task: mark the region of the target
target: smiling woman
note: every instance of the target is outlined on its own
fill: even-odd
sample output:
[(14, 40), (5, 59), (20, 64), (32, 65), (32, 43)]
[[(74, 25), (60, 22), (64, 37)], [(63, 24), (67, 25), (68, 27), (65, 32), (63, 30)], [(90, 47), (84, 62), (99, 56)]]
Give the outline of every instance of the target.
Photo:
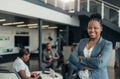
[[(70, 61), (73, 65), (77, 67), (79, 71), (78, 70), (78, 75), (80, 79), (110, 79), (108, 78), (107, 67), (107, 62), (110, 57), (110, 56), (112, 52), (112, 43), (109, 41), (103, 38), (102, 39), (101, 33), (103, 29), (102, 25), (101, 16), (98, 14), (93, 14), (93, 16), (92, 14), (88, 23), (88, 27), (87, 30), (89, 37), (90, 38), (87, 38), (81, 39), (79, 43), (74, 52), (74, 54), (72, 53), (70, 57)], [(71, 69), (74, 68), (74, 66), (73, 68), (71, 64)]]

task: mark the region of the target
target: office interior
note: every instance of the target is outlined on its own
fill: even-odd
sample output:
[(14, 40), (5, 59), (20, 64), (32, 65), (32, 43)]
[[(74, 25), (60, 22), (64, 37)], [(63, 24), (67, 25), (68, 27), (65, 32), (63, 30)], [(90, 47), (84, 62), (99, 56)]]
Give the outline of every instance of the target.
[[(41, 60), (42, 56), (41, 53), (45, 47), (45, 43), (49, 42), (52, 44), (53, 48), (58, 49), (56, 50), (61, 51), (61, 47), (60, 43), (61, 39), (64, 43), (62, 48), (66, 48), (73, 44), (77, 44), (82, 38), (88, 37), (86, 30), (88, 23), (90, 15), (94, 13), (100, 13), (103, 19), (103, 27), (104, 29), (102, 33), (103, 38), (110, 40), (113, 44), (113, 51), (108, 63), (108, 70), (110, 78), (110, 79), (114, 79), (114, 71), (115, 53), (116, 47), (120, 47), (120, 38), (119, 40), (120, 34), (120, 7), (118, 3), (120, 3), (120, 1), (118, 0), (114, 0), (114, 3), (110, 0), (68, 0), (68, 3), (67, 0), (11, 0), (13, 1), (7, 0), (1, 0), (0, 3), (0, 73), (4, 70), (9, 70), (12, 63), (18, 55), (19, 47), (25, 46), (25, 48), (29, 50), (31, 54), (31, 58), (29, 64), (30, 69), (35, 71), (40, 70), (39, 66), (42, 61)], [(31, 63), (36, 63), (34, 64)]]

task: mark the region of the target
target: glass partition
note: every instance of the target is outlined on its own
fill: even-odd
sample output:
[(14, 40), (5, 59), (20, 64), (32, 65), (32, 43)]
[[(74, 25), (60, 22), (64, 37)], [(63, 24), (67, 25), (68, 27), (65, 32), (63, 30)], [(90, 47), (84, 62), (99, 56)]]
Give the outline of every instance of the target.
[(97, 13), (101, 14), (101, 3), (100, 3), (96, 1), (90, 1), (90, 13), (92, 14)]
[(119, 8), (115, 6), (104, 1), (98, 0), (72, 0), (66, 1), (68, 0), (64, 1), (66, 0), (38, 0), (43, 2), (49, 4), (56, 7), (57, 8), (59, 8), (68, 12), (69, 14), (71, 10), (73, 13), (76, 9), (78, 12), (85, 12), (89, 11), (91, 15), (92, 14), (97, 13), (101, 14), (103, 18), (113, 23), (118, 26), (120, 25), (119, 20), (119, 11), (118, 13)]
[(55, 6), (55, 0), (47, 0), (47, 3), (51, 5)]
[(75, 0), (72, 1), (68, 3), (69, 7), (69, 11), (74, 11), (75, 9)]
[(116, 10), (109, 8), (111, 7), (105, 6), (104, 11), (104, 19), (105, 19), (115, 24), (116, 25), (118, 25), (118, 16), (119, 18), (118, 14), (119, 14)]
[(80, 11), (87, 11), (87, 0), (80, 0)]
[(61, 0), (57, 0), (57, 7), (63, 9), (64, 7), (64, 5), (62, 1)]
[(41, 2), (45, 2), (45, 0), (40, 0)]
[(64, 3), (65, 8), (64, 9), (65, 11), (69, 11), (71, 5), (69, 1), (68, 3)]
[[(104, 4), (103, 8), (102, 7), (102, 1), (96, 0), (90, 0), (89, 5), (88, 7), (87, 3), (88, 5), (88, 0), (80, 0), (80, 10), (81, 12), (86, 11), (87, 13), (87, 8), (89, 7), (90, 14), (98, 13), (102, 15), (101, 12), (102, 14), (102, 9), (103, 9), (103, 10), (104, 14), (103, 12), (104, 17), (103, 18), (113, 23), (118, 26), (119, 14), (117, 9), (115, 9), (114, 5), (112, 8), (112, 4), (110, 7), (110, 4), (106, 5), (108, 4)], [(104, 2), (103, 1), (103, 3), (104, 3)]]

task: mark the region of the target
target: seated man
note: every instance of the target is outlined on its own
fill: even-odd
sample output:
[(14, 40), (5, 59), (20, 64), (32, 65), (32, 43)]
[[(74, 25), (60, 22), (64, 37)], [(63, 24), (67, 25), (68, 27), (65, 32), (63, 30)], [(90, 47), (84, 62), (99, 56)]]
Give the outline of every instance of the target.
[(19, 57), (17, 57), (17, 59), (13, 62), (13, 66), (12, 71), (17, 75), (18, 79), (41, 79), (39, 76), (39, 74), (30, 72), (28, 67), (25, 62), (27, 62), (28, 61), (30, 57), (30, 53), (26, 50), (24, 49), (20, 49), (19, 53)]
[(46, 46), (46, 48), (43, 52), (43, 61), (41, 65), (41, 67), (43, 71), (46, 70), (46, 69), (51, 67), (53, 70), (56, 70), (57, 62), (59, 61), (56, 61), (60, 58), (59, 57), (58, 53), (52, 50), (52, 47), (50, 43), (47, 43)]

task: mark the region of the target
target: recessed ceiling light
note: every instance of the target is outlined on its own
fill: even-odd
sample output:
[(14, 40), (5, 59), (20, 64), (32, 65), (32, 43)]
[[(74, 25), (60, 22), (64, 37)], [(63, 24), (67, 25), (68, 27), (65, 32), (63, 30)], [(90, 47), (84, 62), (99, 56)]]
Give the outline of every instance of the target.
[(50, 26), (48, 25), (42, 25), (42, 28), (48, 28)]
[(38, 24), (36, 23), (32, 24), (27, 24), (27, 26), (38, 26)]
[(15, 26), (17, 27), (27, 27), (28, 26), (29, 27), (34, 26), (38, 26), (38, 24), (36, 23), (32, 23), (34, 24), (25, 24)]
[(2, 22), (6, 21), (6, 19), (0, 19), (0, 22)]
[(20, 22), (16, 22), (4, 23), (1, 25), (7, 26), (8, 25), (12, 25), (21, 24), (25, 23), (22, 21)]
[(38, 28), (38, 26), (29, 26), (31, 27), (27, 27), (30, 28)]
[(24, 24), (22, 25), (18, 25), (15, 27), (26, 27), (28, 25)]
[(55, 26), (51, 26), (53, 27), (49, 27), (48, 29), (57, 29), (59, 27)]

